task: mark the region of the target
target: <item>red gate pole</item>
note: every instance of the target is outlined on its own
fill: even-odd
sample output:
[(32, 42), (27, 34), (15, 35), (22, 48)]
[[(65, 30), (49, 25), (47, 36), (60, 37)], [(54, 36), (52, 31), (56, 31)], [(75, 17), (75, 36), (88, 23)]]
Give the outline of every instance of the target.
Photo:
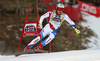
[(24, 31), (23, 30), (27, 19), (30, 7), (28, 7), (27, 15), (26, 16), (24, 24), (21, 35), (18, 47), (17, 51), (17, 55), (18, 54), (21, 42), (22, 38), (23, 35), (22, 35)]
[(38, 21), (39, 23), (39, 16), (38, 9), (38, 5), (36, 4), (37, 13)]
[(52, 44), (52, 42), (50, 42), (49, 45), (49, 51), (52, 52), (51, 48)]

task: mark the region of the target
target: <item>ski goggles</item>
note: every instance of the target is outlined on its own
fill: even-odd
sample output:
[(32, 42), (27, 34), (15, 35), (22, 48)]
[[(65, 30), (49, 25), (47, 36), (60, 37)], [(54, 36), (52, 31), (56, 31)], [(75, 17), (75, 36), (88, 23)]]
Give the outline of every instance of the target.
[(57, 8), (57, 10), (62, 11), (63, 11), (64, 8)]

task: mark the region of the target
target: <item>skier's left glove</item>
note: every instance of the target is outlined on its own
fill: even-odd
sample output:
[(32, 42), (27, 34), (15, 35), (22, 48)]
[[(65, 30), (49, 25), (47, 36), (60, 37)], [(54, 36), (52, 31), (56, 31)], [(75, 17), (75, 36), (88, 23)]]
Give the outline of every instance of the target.
[(76, 28), (75, 27), (75, 32), (78, 34), (80, 34), (80, 31)]

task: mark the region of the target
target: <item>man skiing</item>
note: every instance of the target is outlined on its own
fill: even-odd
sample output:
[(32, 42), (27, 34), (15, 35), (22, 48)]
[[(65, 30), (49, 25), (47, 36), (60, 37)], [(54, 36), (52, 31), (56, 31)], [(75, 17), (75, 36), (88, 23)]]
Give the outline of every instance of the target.
[[(60, 27), (63, 21), (66, 21), (73, 27), (77, 34), (81, 33), (80, 32), (77, 28), (75, 24), (68, 16), (68, 15), (63, 13), (64, 5), (62, 3), (58, 3), (56, 7), (56, 10), (54, 11), (49, 11), (40, 17), (39, 25), (38, 26), (40, 29), (42, 29), (41, 31), (39, 35), (29, 43), (25, 49), (24, 48), (23, 52), (28, 50), (32, 48), (35, 44), (41, 40), (46, 36), (48, 35), (49, 37), (43, 41), (42, 42), (42, 43), (38, 45), (35, 49), (40, 49), (45, 46), (53, 40), (56, 36), (58, 28)], [(43, 29), (42, 28), (42, 23), (45, 18), (49, 18), (49, 23), (47, 23)]]

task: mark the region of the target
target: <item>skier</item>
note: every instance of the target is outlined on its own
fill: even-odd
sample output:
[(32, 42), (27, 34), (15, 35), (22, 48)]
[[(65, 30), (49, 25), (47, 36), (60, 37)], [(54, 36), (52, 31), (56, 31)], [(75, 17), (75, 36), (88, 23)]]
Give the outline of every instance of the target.
[[(77, 34), (81, 33), (80, 32), (77, 28), (74, 22), (69, 18), (67, 14), (63, 13), (64, 5), (62, 3), (58, 3), (56, 7), (56, 10), (52, 11), (49, 11), (40, 17), (39, 25), (38, 26), (40, 29), (42, 29), (41, 31), (39, 35), (29, 43), (25, 49), (24, 48), (23, 52), (28, 50), (32, 48), (35, 44), (41, 40), (47, 35), (50, 36), (48, 38), (43, 41), (41, 42), (43, 43), (39, 44), (36, 48), (35, 46), (35, 49), (40, 49), (45, 46), (53, 40), (56, 36), (58, 28), (60, 27), (63, 21), (66, 21), (73, 27)], [(42, 28), (42, 23), (45, 18), (49, 18), (49, 23), (47, 23), (43, 29)]]

